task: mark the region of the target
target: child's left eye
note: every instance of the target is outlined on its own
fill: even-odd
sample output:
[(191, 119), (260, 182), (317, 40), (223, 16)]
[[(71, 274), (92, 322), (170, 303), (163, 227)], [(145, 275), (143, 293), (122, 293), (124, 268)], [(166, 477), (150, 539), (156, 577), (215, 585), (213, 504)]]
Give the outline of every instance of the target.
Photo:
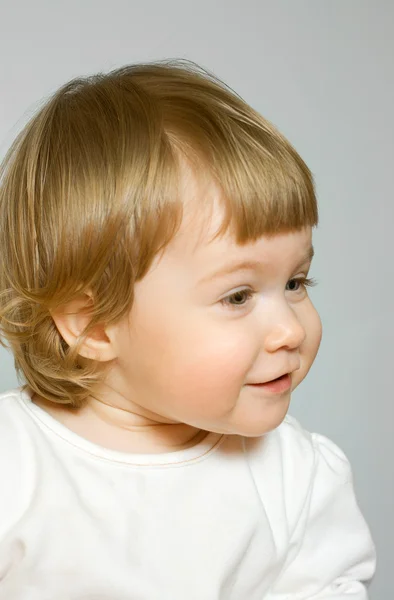
[[(317, 282), (316, 281), (315, 279), (311, 278), (299, 277), (301, 278), (294, 278), (290, 280), (285, 288), (289, 291), (295, 292), (299, 291), (300, 286), (305, 287), (310, 287), (315, 286)], [(292, 288), (292, 289), (288, 288), (289, 284), (294, 284), (298, 285), (297, 289)]]

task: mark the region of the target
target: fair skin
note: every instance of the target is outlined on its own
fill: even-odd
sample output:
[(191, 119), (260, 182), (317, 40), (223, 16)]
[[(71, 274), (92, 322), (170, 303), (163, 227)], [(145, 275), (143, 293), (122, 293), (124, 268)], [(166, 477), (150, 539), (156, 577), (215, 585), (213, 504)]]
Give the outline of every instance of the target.
[[(181, 229), (162, 254), (156, 257), (147, 275), (136, 284), (134, 303), (129, 315), (119, 324), (98, 330), (87, 341), (80, 353), (84, 356), (114, 363), (101, 390), (76, 412), (35, 397), (33, 401), (79, 435), (107, 448), (128, 452), (156, 453), (173, 451), (189, 447), (201, 440), (210, 431), (248, 436), (260, 436), (276, 428), (283, 420), (289, 407), (291, 393), (306, 376), (316, 356), (321, 338), (321, 322), (302, 282), (310, 269), (311, 228), (261, 238), (240, 247), (229, 233), (211, 242), (222, 218), (221, 197), (213, 185), (210, 189), (212, 200), (210, 218), (195, 202), (202, 191), (190, 176), (187, 182), (189, 197), (195, 199), (186, 205)], [(78, 299), (64, 311), (53, 316), (59, 330), (68, 344), (72, 344), (87, 322), (80, 310), (88, 300), (86, 296)], [(268, 381), (284, 373), (291, 373), (291, 389), (281, 394), (271, 394), (249, 384)], [(222, 276), (210, 276), (215, 272), (238, 261), (249, 261), (255, 264)]]

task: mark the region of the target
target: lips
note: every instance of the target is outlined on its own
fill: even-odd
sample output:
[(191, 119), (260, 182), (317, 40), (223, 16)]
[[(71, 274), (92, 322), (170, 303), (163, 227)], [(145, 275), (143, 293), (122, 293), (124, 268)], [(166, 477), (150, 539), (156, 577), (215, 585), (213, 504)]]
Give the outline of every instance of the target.
[(276, 382), (274, 381), (278, 381), (284, 378), (291, 373), (285, 372), (287, 373), (282, 373), (282, 374), (272, 379), (267, 380), (263, 382), (260, 382), (252, 383), (249, 385), (261, 385)]
[(275, 394), (279, 394), (290, 391), (292, 381), (291, 376), (288, 372), (276, 378), (271, 380), (264, 383), (252, 384), (248, 384), (254, 389)]

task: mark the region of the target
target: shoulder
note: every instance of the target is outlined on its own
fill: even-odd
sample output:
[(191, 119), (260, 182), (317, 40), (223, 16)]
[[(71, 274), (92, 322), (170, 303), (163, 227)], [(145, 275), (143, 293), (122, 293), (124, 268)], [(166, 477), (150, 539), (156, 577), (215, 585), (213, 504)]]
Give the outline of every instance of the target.
[(16, 388), (5, 392), (0, 393), (0, 456), (2, 456), (6, 450), (9, 450), (10, 446), (18, 447), (18, 439), (20, 432), (21, 419), (23, 420), (22, 398), (23, 396), (21, 388)]
[(0, 486), (1, 490), (0, 499), (0, 536), (3, 536), (8, 527), (16, 520), (23, 509), (24, 503), (29, 493), (34, 475), (34, 470), (32, 466), (34, 462), (34, 453), (29, 432), (29, 418), (22, 406), (22, 396), (20, 387), (0, 394)]
[(317, 464), (323, 462), (330, 466), (339, 474), (343, 474), (347, 477), (349, 462), (343, 451), (330, 439), (318, 433), (312, 433), (305, 429), (296, 418), (288, 414), (278, 427), (264, 436), (257, 438), (250, 438), (245, 442), (249, 454), (256, 455), (256, 459), (276, 463), (281, 463), (288, 473), (297, 469), (298, 477), (302, 471), (307, 475), (311, 476)]
[(28, 408), (29, 400), (27, 393), (23, 392), (21, 388), (16, 388), (0, 394), (0, 478), (3, 479), (3, 474), (7, 471), (26, 469), (30, 466), (31, 460), (36, 451), (38, 433), (39, 429)]
[(312, 433), (302, 427), (299, 421), (291, 415), (287, 415), (282, 423), (274, 430), (260, 438), (246, 440), (247, 454), (256, 483), (264, 502), (269, 502), (268, 496), (273, 496), (280, 498), (291, 530), (296, 526), (301, 514), (309, 503), (312, 495), (322, 497), (351, 480), (351, 470), (349, 462), (342, 450), (332, 441), (323, 435), (316, 433)]
[(24, 407), (26, 395), (21, 388), (15, 388), (8, 391), (0, 393), (0, 454), (3, 454), (4, 450), (10, 448), (10, 446), (18, 446), (21, 434), (23, 435), (28, 420), (28, 416)]
[(277, 431), (278, 443), (282, 451), (284, 460), (293, 467), (298, 479), (300, 473), (304, 473), (305, 483), (309, 482), (309, 486), (319, 484), (322, 477), (318, 474), (324, 473), (324, 477), (339, 482), (346, 482), (352, 480), (352, 473), (349, 461), (343, 450), (333, 441), (324, 435), (314, 432), (310, 432), (303, 428), (299, 421), (291, 415), (287, 415), (285, 419)]
[(283, 444), (287, 442), (300, 447), (305, 451), (311, 452), (314, 456), (318, 455), (334, 462), (341, 468), (347, 464), (348, 460), (342, 449), (333, 441), (324, 435), (314, 432), (310, 432), (302, 427), (299, 421), (294, 417), (288, 414), (285, 418), (282, 424), (278, 427), (277, 432)]
[[(287, 416), (277, 433), (283, 450), (283, 460), (285, 465), (287, 498), (286, 502), (289, 513), (293, 515), (293, 525), (311, 518), (312, 513), (324, 515), (329, 512), (329, 506), (338, 503), (339, 497), (343, 499), (353, 495), (353, 481), (352, 470), (349, 460), (341, 448), (329, 438), (321, 434), (305, 430), (293, 416)], [(297, 508), (294, 512), (294, 499), (298, 500)]]

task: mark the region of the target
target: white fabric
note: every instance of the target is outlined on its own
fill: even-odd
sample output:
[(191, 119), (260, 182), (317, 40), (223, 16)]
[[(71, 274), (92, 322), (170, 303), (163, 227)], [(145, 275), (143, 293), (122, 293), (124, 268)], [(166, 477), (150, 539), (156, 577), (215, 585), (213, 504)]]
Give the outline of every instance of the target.
[(355, 500), (349, 463), (340, 449), (325, 437), (304, 431), (296, 420), (290, 416), (274, 431), (260, 438), (249, 438), (211, 433), (199, 444), (183, 451), (154, 455), (126, 454), (102, 448), (79, 437), (31, 402), (29, 394), (18, 388), (0, 395), (0, 600), (342, 600), (366, 600), (367, 592), (363, 583), (372, 577), (375, 567), (375, 550), (369, 531)]

